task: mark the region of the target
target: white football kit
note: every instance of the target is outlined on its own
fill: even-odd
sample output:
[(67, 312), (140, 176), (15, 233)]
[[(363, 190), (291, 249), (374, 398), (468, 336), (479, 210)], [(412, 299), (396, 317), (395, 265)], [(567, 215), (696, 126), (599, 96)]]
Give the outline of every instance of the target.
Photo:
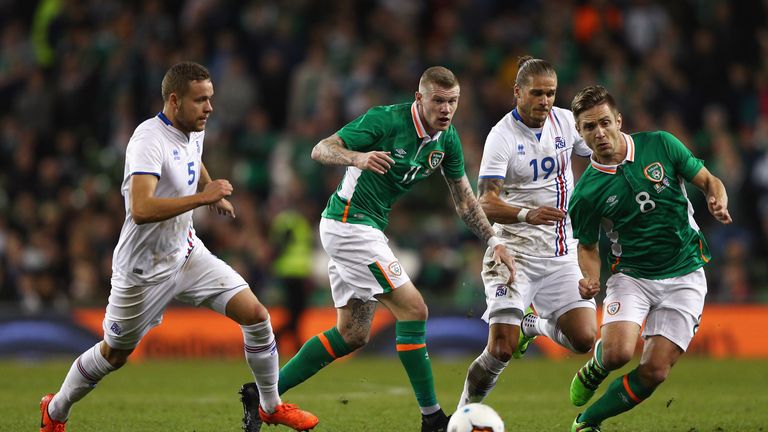
[[(502, 266), (493, 266), (492, 249), (487, 250), (484, 259), (482, 277), (485, 286), (487, 306), (483, 319), (491, 323), (504, 323), (520, 325), (523, 312), (531, 302), (541, 318), (556, 319), (569, 310), (580, 307), (596, 308), (594, 300), (584, 300), (579, 295), (578, 282), (582, 277), (576, 256), (577, 240), (573, 238), (570, 217), (564, 219), (553, 226), (523, 223), (509, 224), (493, 224), (496, 234), (514, 255), (517, 264), (515, 281), (509, 288), (505, 283), (509, 272)], [(507, 204), (524, 209), (532, 209), (543, 206), (555, 207), (566, 212), (574, 183), (571, 162), (572, 153), (588, 158), (592, 152), (576, 131), (574, 117), (569, 110), (553, 107), (541, 130), (530, 128), (523, 123), (516, 109), (506, 115), (492, 128), (486, 140), (479, 175), (481, 179), (504, 179), (504, 185), (499, 197)]]
[(121, 190), (125, 200), (126, 216), (113, 257), (111, 290), (103, 326), (106, 343), (115, 349), (133, 349), (144, 334), (161, 321), (163, 312), (173, 298), (196, 305), (203, 305), (223, 314), (227, 303), (236, 293), (248, 287), (246, 281), (227, 264), (213, 255), (195, 235), (190, 211), (160, 222), (136, 225), (131, 213), (130, 190), (131, 176), (139, 174), (155, 175), (158, 179), (154, 195), (167, 198), (189, 196), (197, 192), (203, 146), (204, 132), (191, 132), (188, 138), (171, 124), (163, 113), (145, 121), (137, 127), (127, 146), (123, 183)]

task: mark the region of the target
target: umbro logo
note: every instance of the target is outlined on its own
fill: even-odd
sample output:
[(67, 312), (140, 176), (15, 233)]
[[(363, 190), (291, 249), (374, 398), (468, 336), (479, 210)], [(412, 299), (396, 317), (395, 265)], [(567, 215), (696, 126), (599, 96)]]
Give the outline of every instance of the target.
[(607, 198), (606, 203), (607, 205), (612, 207), (613, 206), (618, 202), (617, 195), (612, 195)]
[(405, 149), (399, 148), (394, 149), (395, 157), (402, 158), (403, 158), (406, 156), (407, 152)]

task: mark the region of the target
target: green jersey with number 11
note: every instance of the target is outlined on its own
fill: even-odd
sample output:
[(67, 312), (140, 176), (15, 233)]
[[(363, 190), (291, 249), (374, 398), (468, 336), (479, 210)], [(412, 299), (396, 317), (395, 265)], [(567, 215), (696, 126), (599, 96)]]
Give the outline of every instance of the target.
[(664, 131), (621, 134), (627, 145), (627, 155), (620, 165), (601, 165), (593, 159), (575, 187), (569, 208), (574, 234), (581, 244), (591, 245), (598, 241), (600, 225), (602, 225), (611, 244), (608, 260), (613, 273), (621, 272), (634, 277), (650, 279), (663, 279), (687, 274), (703, 266), (710, 258), (708, 246), (693, 217), (693, 210), (686, 194), (684, 180), (690, 181), (703, 167), (702, 161), (694, 157), (676, 137)]
[(388, 215), (394, 202), (417, 182), (423, 180), (440, 167), (447, 178), (458, 179), (464, 176), (464, 163), (460, 140), (453, 124), (445, 132), (438, 132), (430, 137), (423, 126), (415, 103), (375, 107), (345, 126), (337, 132), (348, 149), (360, 152), (387, 151), (395, 164), (383, 175), (349, 166), (335, 193), (331, 195), (321, 216), (347, 223), (368, 225), (383, 231), (388, 223)]

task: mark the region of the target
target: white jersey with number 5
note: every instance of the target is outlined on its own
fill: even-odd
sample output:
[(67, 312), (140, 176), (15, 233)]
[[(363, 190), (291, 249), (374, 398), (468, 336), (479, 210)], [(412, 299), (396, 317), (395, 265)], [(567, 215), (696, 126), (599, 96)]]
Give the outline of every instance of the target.
[[(504, 184), (500, 196), (503, 201), (513, 206), (529, 209), (545, 206), (556, 207), (566, 212), (574, 183), (571, 162), (572, 153), (587, 157), (592, 152), (576, 131), (574, 118), (570, 110), (553, 107), (540, 131), (530, 128), (523, 123), (516, 109), (504, 116), (491, 130), (486, 140), (479, 176), (483, 179), (504, 179)], [(497, 234), (512, 241), (507, 243), (515, 252), (527, 255), (543, 257), (562, 256), (575, 251), (576, 240), (572, 237), (571, 219), (567, 218), (553, 226), (520, 223), (512, 224), (494, 224)]]
[(164, 221), (137, 225), (132, 217), (129, 188), (131, 177), (138, 174), (156, 175), (158, 181), (154, 196), (167, 198), (194, 195), (197, 191), (203, 146), (204, 132), (192, 132), (188, 138), (171, 124), (163, 114), (158, 115), (141, 123), (134, 132), (127, 146), (123, 182), (121, 190), (125, 200), (126, 215), (118, 243), (113, 253), (112, 278), (113, 284), (129, 286), (159, 283), (171, 276), (193, 249), (197, 241), (192, 222), (192, 210)]

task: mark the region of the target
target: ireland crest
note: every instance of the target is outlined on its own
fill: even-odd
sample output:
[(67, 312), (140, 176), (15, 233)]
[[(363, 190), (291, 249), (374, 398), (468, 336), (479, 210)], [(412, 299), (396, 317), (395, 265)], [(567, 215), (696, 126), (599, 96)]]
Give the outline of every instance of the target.
[(610, 315), (615, 315), (619, 312), (621, 305), (619, 302), (612, 302), (606, 306), (606, 312)]
[(654, 162), (644, 168), (644, 173), (646, 177), (653, 182), (656, 183), (662, 182), (664, 178), (664, 170), (662, 165), (658, 162)]
[(432, 169), (436, 169), (440, 164), (443, 159), (444, 155), (444, 152), (440, 151), (432, 151), (429, 156), (428, 160), (429, 164)]

